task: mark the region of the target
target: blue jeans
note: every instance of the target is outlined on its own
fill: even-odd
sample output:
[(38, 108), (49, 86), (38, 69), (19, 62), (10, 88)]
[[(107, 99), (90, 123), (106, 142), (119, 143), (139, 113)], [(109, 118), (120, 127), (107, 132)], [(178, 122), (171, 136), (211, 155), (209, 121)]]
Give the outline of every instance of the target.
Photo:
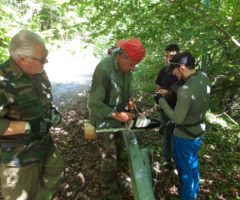
[(174, 126), (174, 124), (170, 123), (169, 124), (169, 119), (163, 111), (160, 111), (160, 122), (164, 124), (160, 131), (163, 137), (162, 140), (163, 152), (163, 156), (165, 160), (171, 160), (172, 156), (172, 138)]
[(202, 139), (201, 138), (191, 139), (186, 139), (173, 136), (173, 155), (175, 162), (176, 167), (180, 181), (180, 200), (193, 200), (197, 199), (199, 187), (200, 174), (199, 169), (198, 156), (198, 152), (200, 148), (202, 143)]

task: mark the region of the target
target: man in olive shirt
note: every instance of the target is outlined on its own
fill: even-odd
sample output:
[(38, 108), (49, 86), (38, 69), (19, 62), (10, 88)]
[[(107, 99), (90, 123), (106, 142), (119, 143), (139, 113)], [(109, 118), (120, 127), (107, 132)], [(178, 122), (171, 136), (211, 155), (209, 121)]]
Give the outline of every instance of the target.
[(200, 177), (198, 159), (198, 152), (202, 143), (201, 135), (205, 130), (204, 118), (209, 106), (210, 88), (209, 79), (205, 73), (195, 70), (195, 58), (188, 52), (184, 52), (175, 55), (170, 61), (170, 66), (173, 75), (177, 76), (178, 80), (184, 80), (185, 84), (178, 89), (175, 109), (171, 108), (164, 98), (160, 98), (159, 103), (161, 107), (169, 118), (176, 124), (175, 126), (173, 140), (173, 155), (180, 181), (180, 200), (193, 200), (197, 198), (199, 187), (199, 181)]
[(12, 38), (9, 49), (10, 57), (6, 62), (0, 65), (0, 175), (2, 195), (5, 200), (14, 200), (18, 199), (25, 200), (51, 200), (60, 182), (60, 176), (63, 171), (63, 160), (52, 140), (49, 130), (50, 126), (56, 126), (61, 120), (61, 115), (53, 105), (50, 83), (44, 70), (44, 65), (47, 61), (48, 52), (41, 37), (31, 31), (23, 30), (18, 33)]
[[(95, 129), (114, 128), (120, 128), (124, 126), (126, 122), (132, 121), (133, 116), (130, 112), (126, 112), (125, 108), (127, 104), (131, 110), (135, 106), (131, 100), (130, 91), (132, 76), (132, 72), (135, 68), (135, 65), (139, 63), (143, 59), (145, 52), (145, 48), (139, 40), (135, 39), (126, 40), (118, 40), (118, 48), (114, 49), (111, 56), (108, 56), (101, 61), (97, 66), (93, 75), (92, 83), (88, 103), (91, 124), (97, 128)], [(99, 133), (97, 137), (102, 137), (103, 144), (101, 146), (102, 161), (101, 165), (102, 177), (102, 186), (101, 190), (102, 194), (102, 199), (106, 200), (110, 199), (115, 200), (120, 199), (116, 180), (117, 158), (116, 153), (119, 149), (119, 140), (121, 140), (121, 135), (119, 131), (115, 133)]]

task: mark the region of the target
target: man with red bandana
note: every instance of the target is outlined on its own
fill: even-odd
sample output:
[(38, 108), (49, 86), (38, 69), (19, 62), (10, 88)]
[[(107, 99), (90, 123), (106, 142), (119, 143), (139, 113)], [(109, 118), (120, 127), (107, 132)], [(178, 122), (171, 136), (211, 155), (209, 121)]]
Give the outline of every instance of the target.
[[(88, 105), (90, 116), (90, 121), (92, 125), (96, 127), (96, 129), (111, 128), (120, 128), (133, 119), (133, 114), (125, 111), (125, 106), (128, 105), (129, 109), (133, 109), (134, 103), (131, 101), (130, 90), (132, 78), (132, 72), (137, 64), (142, 60), (145, 54), (145, 49), (141, 42), (137, 39), (130, 39), (128, 40), (119, 40), (117, 44), (118, 48), (114, 49), (112, 55), (105, 58), (98, 64), (93, 75), (92, 83), (90, 91)], [(102, 175), (101, 179), (102, 183), (101, 187), (102, 199), (107, 200), (116, 200), (121, 199), (119, 193), (116, 179), (117, 165), (117, 159), (119, 162), (119, 144), (122, 139), (120, 132), (113, 133), (99, 133), (97, 137), (101, 137), (103, 144), (99, 144), (102, 157), (101, 168)]]

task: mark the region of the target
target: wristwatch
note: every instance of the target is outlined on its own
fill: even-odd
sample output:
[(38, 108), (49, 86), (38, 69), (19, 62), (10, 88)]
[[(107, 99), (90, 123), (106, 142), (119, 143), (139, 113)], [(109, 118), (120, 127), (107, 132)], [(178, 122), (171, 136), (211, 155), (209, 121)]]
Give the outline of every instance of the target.
[(31, 126), (29, 122), (26, 122), (25, 125), (25, 134), (30, 134), (31, 132)]

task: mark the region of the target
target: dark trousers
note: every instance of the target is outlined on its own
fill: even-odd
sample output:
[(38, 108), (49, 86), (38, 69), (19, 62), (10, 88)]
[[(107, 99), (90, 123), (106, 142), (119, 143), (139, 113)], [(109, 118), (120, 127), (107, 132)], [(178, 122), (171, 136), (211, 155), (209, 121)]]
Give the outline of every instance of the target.
[(172, 137), (174, 128), (174, 124), (170, 122), (169, 118), (168, 118), (164, 112), (164, 111), (161, 110), (160, 113), (160, 120), (162, 125), (159, 131), (162, 136), (163, 136), (162, 140), (163, 156), (165, 160), (171, 160), (172, 156)]
[(120, 199), (119, 191), (118, 188), (117, 175), (117, 171), (118, 163), (120, 162), (121, 158), (121, 151), (122, 153), (124, 147), (123, 144), (123, 138), (121, 134), (121, 132), (117, 132), (113, 133), (100, 133), (98, 136), (102, 138), (102, 143), (100, 146), (100, 152), (102, 157), (101, 164), (101, 185), (102, 199), (107, 200), (115, 200)]

